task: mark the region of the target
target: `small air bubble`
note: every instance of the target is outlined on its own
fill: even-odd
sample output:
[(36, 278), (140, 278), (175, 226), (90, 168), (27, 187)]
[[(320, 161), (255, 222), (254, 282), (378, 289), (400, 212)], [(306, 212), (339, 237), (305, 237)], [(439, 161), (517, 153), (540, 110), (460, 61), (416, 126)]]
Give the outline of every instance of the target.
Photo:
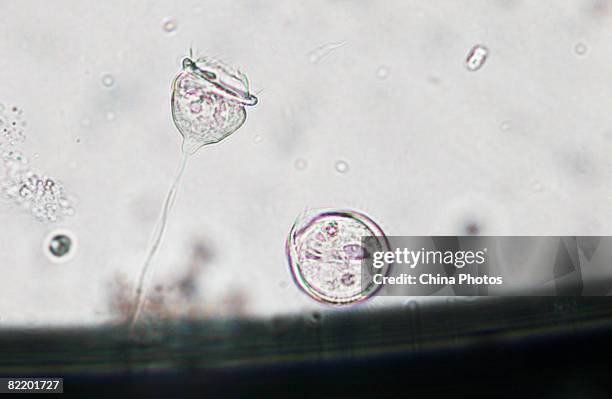
[(348, 172), (349, 167), (347, 162), (340, 160), (335, 163), (335, 170), (340, 173), (344, 173)]
[(377, 70), (376, 74), (378, 78), (382, 80), (387, 79), (390, 73), (389, 68), (385, 66), (380, 66)]
[(176, 21), (172, 18), (166, 18), (163, 22), (162, 26), (164, 31), (169, 34), (173, 34), (175, 33), (177, 29), (177, 25)]
[(109, 88), (113, 86), (115, 82), (115, 78), (110, 74), (106, 74), (102, 76), (102, 83), (104, 87)]
[(294, 162), (295, 169), (300, 170), (305, 170), (307, 166), (307, 162), (305, 159), (299, 158)]
[(586, 44), (579, 42), (581, 43), (577, 43), (574, 47), (574, 51), (576, 55), (582, 56), (586, 54), (588, 50)]

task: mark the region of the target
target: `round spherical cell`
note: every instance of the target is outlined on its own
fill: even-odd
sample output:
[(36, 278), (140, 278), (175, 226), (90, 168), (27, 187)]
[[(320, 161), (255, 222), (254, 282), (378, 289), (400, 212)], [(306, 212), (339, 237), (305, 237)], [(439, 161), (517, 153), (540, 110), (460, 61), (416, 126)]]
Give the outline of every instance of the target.
[(78, 245), (76, 237), (72, 232), (64, 229), (57, 229), (48, 234), (43, 243), (43, 251), (49, 260), (50, 260), (54, 263), (64, 263), (74, 258)]
[(297, 219), (290, 231), (286, 243), (286, 250), (290, 269), (296, 285), (312, 298), (320, 302), (335, 305), (344, 305), (356, 303), (370, 298), (381, 287), (372, 281), (375, 274), (387, 274), (389, 270), (386, 265), (381, 269), (374, 269), (371, 261), (373, 252), (389, 251), (389, 243), (382, 229), (370, 218), (362, 213), (351, 210), (332, 210), (310, 211)]

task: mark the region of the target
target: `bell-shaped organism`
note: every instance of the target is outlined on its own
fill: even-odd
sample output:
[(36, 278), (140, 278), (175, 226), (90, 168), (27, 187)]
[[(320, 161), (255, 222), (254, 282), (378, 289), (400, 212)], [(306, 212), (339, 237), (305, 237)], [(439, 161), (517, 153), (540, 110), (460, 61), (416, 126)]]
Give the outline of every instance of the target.
[(146, 293), (147, 280), (151, 277), (154, 257), (160, 249), (168, 221), (185, 167), (188, 157), (203, 146), (219, 142), (240, 128), (246, 120), (245, 106), (254, 106), (259, 100), (250, 93), (248, 80), (244, 74), (239, 71), (207, 58), (199, 58), (194, 61), (191, 57), (186, 57), (182, 63), (182, 69), (174, 80), (172, 88), (171, 107), (173, 120), (183, 139), (182, 153), (174, 180), (166, 195), (158, 220), (153, 232), (149, 248), (140, 270), (135, 292), (135, 307), (130, 324), (132, 330), (137, 322), (143, 306)]
[(195, 153), (200, 147), (219, 142), (230, 135), (243, 125), (246, 119), (245, 106), (251, 106), (257, 104), (257, 98), (250, 93), (248, 80), (245, 74), (238, 70), (206, 58), (199, 58), (194, 60), (188, 57), (182, 61), (182, 70), (175, 79), (173, 83), (172, 108), (173, 121), (184, 139), (183, 150), (189, 154)]

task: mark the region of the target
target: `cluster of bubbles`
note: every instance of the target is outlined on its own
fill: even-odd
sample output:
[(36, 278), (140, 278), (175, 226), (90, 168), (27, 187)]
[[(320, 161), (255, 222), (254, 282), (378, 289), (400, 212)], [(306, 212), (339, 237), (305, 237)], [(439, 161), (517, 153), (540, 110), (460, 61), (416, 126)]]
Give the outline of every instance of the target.
[[(369, 298), (376, 290), (378, 286), (373, 283), (370, 273), (363, 273), (364, 261), (371, 258), (373, 251), (388, 250), (388, 243), (383, 232), (377, 224), (364, 214), (349, 210), (325, 210), (315, 211), (298, 218), (291, 229), (286, 244), (287, 255), (292, 274), (298, 286), (314, 299), (327, 303), (340, 305), (358, 302)], [(364, 239), (372, 237), (365, 246)]]
[(63, 185), (58, 181), (48, 176), (35, 173), (29, 168), (28, 159), (16, 150), (7, 150), (2, 155), (2, 160), (5, 167), (5, 174), (0, 183), (0, 189), (3, 197), (12, 201), (22, 206), (27, 210), (38, 220), (44, 222), (55, 222), (61, 220), (66, 216), (72, 216), (74, 212), (73, 203), (67, 197)]
[(28, 159), (14, 147), (16, 143), (25, 141), (23, 111), (14, 106), (7, 112), (2, 105), (0, 115), (1, 124), (8, 126), (0, 141), (1, 156), (0, 160), (5, 172), (0, 178), (0, 196), (23, 207), (36, 219), (43, 222), (55, 222), (74, 214), (73, 202), (67, 198), (63, 185), (58, 181), (46, 175), (37, 173), (31, 170)]
[(18, 143), (25, 141), (25, 132), (24, 130), (27, 123), (23, 118), (23, 111), (14, 106), (9, 110), (2, 104), (0, 104), (0, 148), (5, 147), (11, 147)]

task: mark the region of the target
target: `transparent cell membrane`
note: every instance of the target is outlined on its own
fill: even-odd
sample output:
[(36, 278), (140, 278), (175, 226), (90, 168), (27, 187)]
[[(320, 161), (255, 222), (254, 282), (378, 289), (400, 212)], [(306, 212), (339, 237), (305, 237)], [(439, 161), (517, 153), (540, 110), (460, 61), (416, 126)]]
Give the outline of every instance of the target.
[(249, 92), (248, 77), (239, 71), (228, 67), (217, 61), (201, 58), (194, 61), (187, 57), (183, 61), (183, 70), (176, 78), (173, 85), (172, 104), (172, 111), (174, 122), (184, 139), (183, 148), (187, 153), (192, 154), (203, 146), (219, 142), (240, 128), (246, 119), (245, 105), (255, 105), (258, 99)]
[(245, 104), (251, 106), (257, 104), (257, 98), (250, 93), (246, 75), (219, 62), (201, 58), (194, 61), (186, 57), (182, 63), (183, 69), (175, 79), (172, 87), (171, 104), (173, 121), (183, 138), (182, 152), (176, 175), (167, 194), (153, 233), (150, 246), (141, 269), (136, 289), (136, 306), (130, 324), (133, 329), (137, 324), (145, 299), (147, 279), (156, 254), (160, 248), (179, 185), (182, 178), (188, 157), (204, 146), (217, 143), (238, 130), (246, 120)]
[[(309, 211), (300, 216), (292, 227), (287, 240), (286, 249), (289, 263), (293, 277), (301, 289), (313, 298), (325, 303), (339, 305), (355, 303), (367, 299), (375, 293), (375, 285), (371, 279), (363, 279), (373, 274), (362, 272), (363, 262), (375, 252), (388, 250), (388, 243), (382, 229), (371, 219), (358, 211), (333, 210)], [(366, 245), (363, 240), (368, 236), (376, 239)], [(384, 275), (386, 269), (379, 272)]]

